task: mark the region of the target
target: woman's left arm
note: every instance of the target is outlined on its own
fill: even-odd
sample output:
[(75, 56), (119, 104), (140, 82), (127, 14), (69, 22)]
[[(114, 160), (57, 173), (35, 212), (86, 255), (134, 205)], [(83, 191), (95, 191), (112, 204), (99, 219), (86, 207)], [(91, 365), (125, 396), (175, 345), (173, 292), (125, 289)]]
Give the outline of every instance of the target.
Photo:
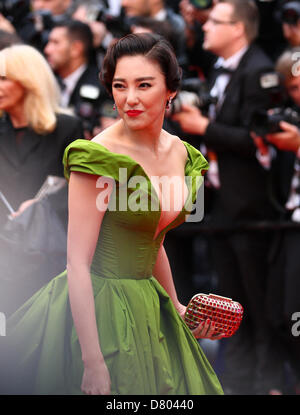
[[(168, 258), (165, 250), (163, 244), (161, 244), (157, 257), (156, 263), (153, 270), (153, 275), (166, 291), (170, 297), (176, 309), (182, 318), (183, 320), (186, 309), (186, 306), (182, 305), (179, 301), (177, 295)], [(224, 337), (224, 333), (217, 333), (215, 329), (215, 322), (207, 319), (199, 324), (194, 330), (191, 330), (194, 336), (199, 339), (207, 338), (212, 340), (216, 340), (220, 339)]]
[(153, 275), (166, 291), (170, 297), (176, 309), (183, 318), (185, 310), (186, 307), (179, 302), (176, 291), (169, 262), (164, 246), (161, 243), (158, 253), (156, 262), (153, 271)]

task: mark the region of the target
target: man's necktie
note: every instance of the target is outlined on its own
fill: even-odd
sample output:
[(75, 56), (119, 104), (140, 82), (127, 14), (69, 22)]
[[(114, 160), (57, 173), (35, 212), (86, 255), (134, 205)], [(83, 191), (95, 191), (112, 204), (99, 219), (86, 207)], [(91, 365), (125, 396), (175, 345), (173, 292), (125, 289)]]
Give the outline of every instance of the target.
[(215, 68), (214, 67), (214, 71), (217, 76), (223, 74), (227, 74), (231, 75), (234, 71), (228, 68), (226, 68), (222, 66), (219, 67)]
[(57, 77), (57, 80), (59, 84), (60, 88), (62, 92), (66, 89), (66, 85), (62, 78), (61, 77)]

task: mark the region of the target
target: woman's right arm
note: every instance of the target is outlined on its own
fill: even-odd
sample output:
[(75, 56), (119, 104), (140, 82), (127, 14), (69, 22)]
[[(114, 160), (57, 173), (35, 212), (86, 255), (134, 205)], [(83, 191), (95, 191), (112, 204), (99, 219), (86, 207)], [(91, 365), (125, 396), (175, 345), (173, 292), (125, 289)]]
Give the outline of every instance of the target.
[(96, 198), (102, 190), (96, 187), (97, 176), (76, 172), (72, 172), (70, 177), (69, 188), (69, 211), (68, 234), (67, 261), (67, 269), (70, 305), (73, 318), (81, 349), (84, 371), (81, 388), (84, 393), (91, 394), (110, 394), (110, 377), (101, 351), (96, 320), (93, 290), (90, 274), (90, 267), (95, 250), (103, 217), (105, 213), (105, 208), (100, 209), (96, 205)]

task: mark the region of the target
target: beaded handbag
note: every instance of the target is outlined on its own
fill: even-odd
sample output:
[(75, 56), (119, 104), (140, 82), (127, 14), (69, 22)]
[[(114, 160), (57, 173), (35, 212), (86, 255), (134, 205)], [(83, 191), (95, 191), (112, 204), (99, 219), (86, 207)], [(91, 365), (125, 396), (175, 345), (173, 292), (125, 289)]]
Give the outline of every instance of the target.
[(184, 320), (190, 329), (194, 329), (204, 320), (209, 319), (215, 322), (215, 331), (218, 333), (224, 333), (224, 337), (230, 337), (236, 332), (240, 325), (243, 315), (243, 307), (239, 303), (232, 300), (232, 299), (211, 294), (208, 295), (204, 294), (195, 294), (190, 301), (186, 309)]

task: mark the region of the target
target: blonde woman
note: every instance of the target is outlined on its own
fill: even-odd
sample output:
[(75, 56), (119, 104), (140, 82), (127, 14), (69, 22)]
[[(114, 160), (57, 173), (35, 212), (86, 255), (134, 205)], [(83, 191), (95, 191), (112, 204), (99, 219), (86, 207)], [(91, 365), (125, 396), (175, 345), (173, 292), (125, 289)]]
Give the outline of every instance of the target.
[[(0, 53), (0, 110), (2, 114), (0, 122), (0, 189), (15, 211), (19, 213), (30, 203), (48, 175), (63, 176), (62, 158), (65, 147), (74, 139), (82, 137), (82, 131), (80, 121), (73, 117), (62, 113), (59, 107), (59, 88), (50, 67), (42, 55), (33, 47), (26, 45), (14, 45), (4, 49)], [(0, 204), (0, 230), (7, 217), (7, 210), (5, 204)]]
[[(58, 105), (59, 99), (59, 90), (51, 70), (43, 56), (36, 50), (30, 46), (24, 45), (14, 45), (4, 49), (0, 53), (0, 110), (2, 114), (0, 121), (0, 190), (14, 211), (13, 216), (18, 216), (35, 201), (35, 196), (48, 175), (63, 176), (63, 170), (62, 159), (64, 150), (74, 139), (83, 137), (80, 121), (68, 115), (61, 113)], [(28, 272), (28, 264), (33, 260), (18, 252), (17, 259), (9, 248), (7, 240), (3, 248), (1, 244), (0, 281), (0, 309), (8, 316), (46, 281), (53, 277), (53, 273), (58, 271), (60, 261), (58, 255), (59, 251), (56, 246), (56, 253), (49, 264), (47, 255), (38, 266), (35, 260), (35, 269)], [(58, 193), (49, 196), (47, 206), (61, 218), (62, 232), (64, 231), (63, 223), (67, 223), (67, 191), (63, 189)], [(9, 211), (6, 204), (0, 198), (0, 234), (3, 234)], [(33, 207), (34, 211), (41, 208), (41, 204)], [(57, 235), (51, 227), (52, 236)], [(2, 253), (9, 251), (9, 257)], [(5, 264), (9, 267), (9, 273), (5, 267)], [(17, 226), (16, 222), (10, 226)], [(11, 278), (10, 274), (17, 277)], [(27, 278), (30, 274), (30, 282)], [(33, 225), (37, 224), (34, 219)]]

